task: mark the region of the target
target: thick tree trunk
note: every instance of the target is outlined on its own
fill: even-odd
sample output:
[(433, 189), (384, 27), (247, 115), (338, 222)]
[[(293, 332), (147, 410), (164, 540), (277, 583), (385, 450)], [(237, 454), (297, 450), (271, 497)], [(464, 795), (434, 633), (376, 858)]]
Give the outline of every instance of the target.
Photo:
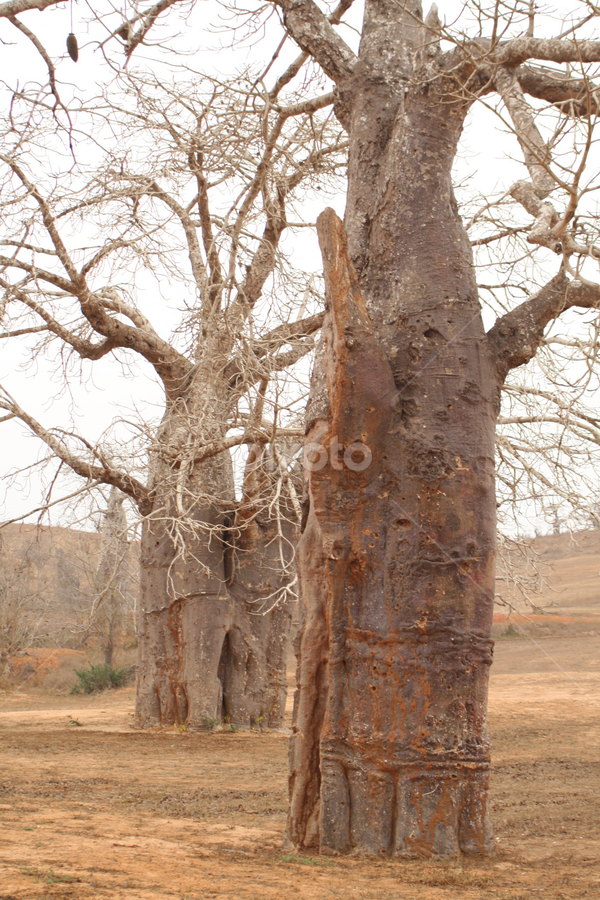
[(324, 852), (441, 855), (488, 851), (492, 845), (488, 797), (489, 747), (486, 726), (488, 672), (491, 661), (495, 539), (494, 432), (500, 382), (482, 325), (468, 241), (457, 212), (449, 176), (468, 103), (443, 93), (440, 82), (421, 86), (387, 83), (362, 71), (351, 95), (349, 192), (346, 219), (348, 249), (342, 225), (330, 210), (319, 220), (328, 302), (323, 361), (315, 368), (308, 419), (307, 447), (325, 447), (327, 464), (306, 473), (310, 509), (299, 549), (304, 624), (299, 643), (298, 684), (291, 749), (289, 839), (299, 848), (318, 847)]
[(224, 692), (229, 699), (227, 711), (233, 720), (278, 728), (282, 723), (287, 695), (287, 665), (292, 614), (290, 598), (284, 587), (293, 580), (294, 568), (292, 564), (297, 527), (293, 519), (293, 511), (286, 502), (270, 509), (275, 493), (269, 457), (264, 446), (250, 445), (245, 474), (242, 503), (232, 530), (230, 592), (238, 612), (236, 624), (230, 633), (231, 651), (237, 661), (236, 667), (231, 667), (229, 681), (224, 684)]
[[(291, 616), (285, 603), (258, 613), (257, 599), (272, 593), (281, 574), (279, 569), (259, 575), (270, 552), (260, 540), (247, 548), (248, 534), (236, 527), (227, 508), (234, 506), (233, 470), (228, 451), (181, 471), (180, 459), (175, 472), (165, 458), (155, 460), (153, 477), (155, 496), (153, 513), (145, 520), (142, 533), (141, 572), (142, 601), (140, 610), (136, 720), (141, 727), (182, 723), (194, 729), (211, 728), (222, 720), (244, 727), (279, 727), (283, 718), (286, 694), (285, 672)], [(197, 421), (189, 398), (182, 408), (176, 404), (166, 415), (161, 432), (162, 445), (168, 446), (189, 435), (189, 422)], [(241, 554), (244, 565), (235, 563)], [(205, 412), (204, 429), (208, 428)]]

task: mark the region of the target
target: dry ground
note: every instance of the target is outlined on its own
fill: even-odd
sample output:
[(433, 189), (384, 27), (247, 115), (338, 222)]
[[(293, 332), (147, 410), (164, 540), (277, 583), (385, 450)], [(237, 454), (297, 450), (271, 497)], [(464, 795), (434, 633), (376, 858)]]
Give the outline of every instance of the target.
[(493, 796), (497, 850), (491, 858), (447, 863), (294, 857), (281, 849), (285, 817), (287, 735), (283, 733), (188, 733), (174, 729), (142, 733), (132, 728), (133, 694), (131, 688), (90, 698), (53, 696), (26, 687), (16, 694), (0, 694), (0, 900), (31, 898), (87, 900), (166, 900), (170, 898), (237, 900), (285, 900), (289, 898), (363, 900), (496, 900), (600, 898), (600, 640), (596, 636), (540, 638), (534, 645), (527, 637), (498, 640), (491, 690), (490, 717), (494, 761)]

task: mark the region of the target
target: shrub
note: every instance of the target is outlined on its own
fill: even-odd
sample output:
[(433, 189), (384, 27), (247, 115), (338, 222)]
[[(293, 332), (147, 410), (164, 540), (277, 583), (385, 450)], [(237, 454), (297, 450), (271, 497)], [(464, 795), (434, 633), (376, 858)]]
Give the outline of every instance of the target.
[(512, 621), (509, 621), (506, 627), (502, 633), (502, 636), (507, 637), (519, 637), (522, 635), (515, 626)]
[(74, 670), (80, 682), (71, 689), (71, 694), (80, 693), (86, 693), (88, 694), (105, 690), (109, 688), (117, 688), (122, 686), (126, 683), (128, 675), (128, 667), (124, 667), (116, 669), (108, 664), (104, 664), (92, 665), (90, 662), (89, 669), (78, 669)]

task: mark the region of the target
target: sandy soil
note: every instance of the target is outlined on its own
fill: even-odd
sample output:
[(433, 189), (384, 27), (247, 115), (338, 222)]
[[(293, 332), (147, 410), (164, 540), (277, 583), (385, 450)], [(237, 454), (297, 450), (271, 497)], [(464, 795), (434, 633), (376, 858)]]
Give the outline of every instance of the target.
[(140, 733), (132, 728), (133, 694), (131, 689), (89, 698), (53, 696), (25, 688), (15, 694), (0, 694), (0, 900), (31, 898), (69, 898), (75, 900), (159, 900), (163, 898), (284, 900), (288, 898), (363, 900), (519, 900), (539, 896), (545, 900), (600, 899), (600, 639), (588, 635), (576, 638), (504, 639), (497, 642), (489, 709), (494, 763), (493, 796), (497, 849), (493, 857), (444, 863), (295, 857), (281, 850), (286, 808), (286, 733), (196, 733), (171, 729)]

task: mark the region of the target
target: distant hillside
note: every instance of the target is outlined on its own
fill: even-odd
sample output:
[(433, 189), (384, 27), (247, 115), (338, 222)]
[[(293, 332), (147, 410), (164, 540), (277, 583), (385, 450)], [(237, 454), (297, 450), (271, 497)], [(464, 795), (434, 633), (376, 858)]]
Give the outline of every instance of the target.
[[(22, 524), (12, 524), (0, 529), (0, 593), (24, 595), (30, 598), (30, 609), (44, 622), (40, 632), (63, 642), (77, 643), (77, 628), (82, 622), (95, 594), (94, 578), (98, 565), (101, 546), (101, 535), (96, 532), (87, 532), (65, 528)], [(137, 566), (138, 547), (133, 544), (131, 566)]]
[[(565, 633), (596, 635), (600, 634), (600, 530), (536, 537), (525, 551), (513, 549), (507, 558), (499, 559), (497, 568), (494, 634), (511, 634), (523, 630), (539, 636)], [(502, 603), (502, 599), (509, 600), (510, 608)], [(505, 576), (508, 571), (511, 579), (507, 582)]]
[(551, 604), (558, 611), (563, 610), (575, 614), (600, 614), (600, 529), (571, 534), (567, 533), (536, 538), (532, 543), (532, 548), (546, 568), (547, 587), (538, 596)]
[(0, 557), (4, 571), (11, 569), (31, 594), (39, 596), (40, 603), (49, 604), (58, 611), (74, 611), (79, 605), (80, 600), (88, 595), (91, 589), (91, 578), (98, 564), (100, 548), (100, 534), (62, 528), (24, 524), (12, 524), (0, 529)]

